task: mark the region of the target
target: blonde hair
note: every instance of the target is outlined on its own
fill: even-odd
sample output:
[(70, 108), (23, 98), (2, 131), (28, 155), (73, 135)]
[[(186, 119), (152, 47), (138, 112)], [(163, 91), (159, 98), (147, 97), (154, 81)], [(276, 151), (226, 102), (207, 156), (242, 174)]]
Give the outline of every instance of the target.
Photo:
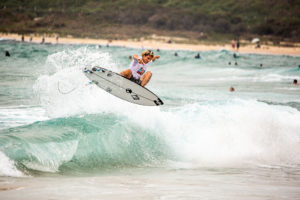
[(148, 56), (149, 55), (153, 57), (154, 55), (153, 51), (149, 50), (144, 50), (146, 51), (143, 51), (141, 55), (144, 56)]

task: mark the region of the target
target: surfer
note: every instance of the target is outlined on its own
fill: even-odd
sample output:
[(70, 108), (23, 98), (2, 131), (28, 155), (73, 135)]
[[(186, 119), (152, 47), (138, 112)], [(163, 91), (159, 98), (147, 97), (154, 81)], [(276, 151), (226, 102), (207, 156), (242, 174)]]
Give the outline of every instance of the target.
[(161, 57), (158, 55), (155, 56), (153, 52), (150, 50), (146, 50), (140, 55), (142, 56), (141, 58), (137, 55), (133, 55), (133, 60), (130, 65), (129, 69), (127, 69), (121, 72), (120, 74), (124, 77), (125, 77), (138, 84), (144, 87), (150, 80), (152, 76), (152, 74), (149, 70), (148, 72), (147, 69), (150, 65), (150, 64)]

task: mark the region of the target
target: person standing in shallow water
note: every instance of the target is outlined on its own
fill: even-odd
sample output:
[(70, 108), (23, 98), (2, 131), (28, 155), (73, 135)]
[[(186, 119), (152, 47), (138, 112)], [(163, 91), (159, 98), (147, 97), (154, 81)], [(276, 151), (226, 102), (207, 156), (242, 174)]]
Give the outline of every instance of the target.
[(42, 39), (41, 44), (44, 44), (45, 42), (45, 37), (43, 35)]
[(137, 56), (139, 55), (133, 55), (133, 60), (130, 65), (129, 69), (127, 69), (121, 72), (120, 74), (124, 77), (125, 77), (134, 82), (144, 87), (150, 80), (152, 76), (152, 75), (151, 71), (147, 71), (147, 69), (155, 60), (160, 58), (160, 56), (158, 55), (154, 55), (154, 53), (150, 50), (144, 50), (141, 55), (142, 57)]

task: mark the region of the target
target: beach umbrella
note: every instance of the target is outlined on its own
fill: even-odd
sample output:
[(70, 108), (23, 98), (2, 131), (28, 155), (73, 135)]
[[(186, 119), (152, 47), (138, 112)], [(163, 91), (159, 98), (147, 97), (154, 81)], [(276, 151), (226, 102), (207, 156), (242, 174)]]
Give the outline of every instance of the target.
[(255, 38), (254, 39), (253, 38), (251, 42), (253, 43), (256, 43), (260, 41), (260, 39), (259, 38)]

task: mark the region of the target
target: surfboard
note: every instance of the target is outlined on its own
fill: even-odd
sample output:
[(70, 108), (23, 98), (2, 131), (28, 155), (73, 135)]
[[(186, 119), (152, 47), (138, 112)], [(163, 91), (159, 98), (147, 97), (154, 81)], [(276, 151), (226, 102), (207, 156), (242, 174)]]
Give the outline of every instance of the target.
[(119, 98), (132, 103), (141, 105), (146, 106), (158, 106), (163, 105), (163, 101), (156, 95), (148, 89), (124, 77), (117, 73), (111, 71), (102, 67), (96, 67), (88, 67), (84, 68), (84, 72), (86, 76), (89, 80), (100, 88), (113, 95)]

